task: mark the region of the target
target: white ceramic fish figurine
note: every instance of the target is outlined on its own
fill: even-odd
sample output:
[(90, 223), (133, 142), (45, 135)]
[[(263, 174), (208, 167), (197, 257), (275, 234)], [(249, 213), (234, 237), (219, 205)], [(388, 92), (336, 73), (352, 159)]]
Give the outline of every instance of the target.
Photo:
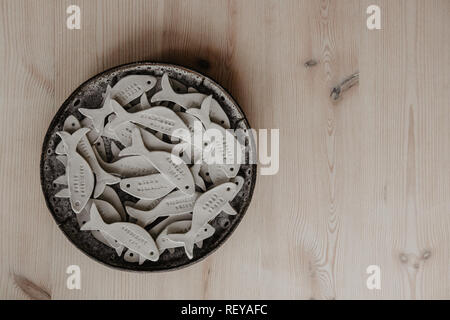
[[(168, 75), (164, 74), (161, 80), (161, 84), (162, 90), (153, 95), (150, 102), (170, 101), (175, 103), (185, 109), (194, 108), (198, 108), (207, 97), (207, 95), (200, 93), (193, 93), (179, 94), (172, 89)], [(213, 99), (210, 110), (210, 117), (213, 121), (227, 129), (230, 128), (230, 122), (226, 114), (221, 107), (217, 101)]]
[(204, 136), (205, 136), (205, 140), (209, 142), (208, 146), (204, 148), (203, 156), (208, 164), (213, 165), (223, 170), (227, 177), (231, 178), (236, 176), (236, 175), (239, 170), (243, 155), (242, 154), (242, 146), (236, 138), (231, 132), (212, 122), (209, 120), (210, 97), (208, 97), (202, 104), (200, 109), (188, 109), (186, 112), (191, 114), (196, 117), (202, 122), (206, 129)]
[(132, 145), (129, 147), (121, 151), (120, 156), (128, 156), (137, 155), (145, 157), (157, 170), (165, 176), (167, 180), (184, 193), (191, 195), (195, 192), (194, 180), (189, 169), (182, 159), (170, 153), (162, 151), (153, 151), (151, 152), (147, 150), (144, 144), (139, 129), (134, 129), (132, 137)]
[(188, 232), (184, 234), (175, 234), (167, 235), (170, 240), (177, 242), (182, 242), (184, 245), (186, 253), (189, 259), (193, 258), (194, 243), (195, 243), (197, 234), (202, 230), (209, 221), (215, 218), (222, 210), (222, 208), (234, 198), (235, 192), (237, 187), (235, 183), (228, 182), (209, 190), (201, 195), (196, 202), (193, 211), (192, 226)]
[(187, 195), (179, 191), (175, 191), (164, 198), (156, 207), (152, 209), (147, 211), (143, 210), (139, 210), (132, 207), (126, 207), (126, 210), (130, 216), (136, 219), (141, 226), (147, 226), (160, 217), (176, 215), (188, 213), (192, 212), (194, 208), (195, 203), (201, 194), (197, 192), (191, 195)]
[[(114, 176), (106, 172), (99, 164), (96, 156), (91, 146), (87, 137), (83, 136), (80, 140), (78, 144), (77, 149), (78, 153), (87, 161), (93, 172), (95, 176), (96, 180), (94, 191), (94, 198), (97, 198), (104, 190), (106, 185), (110, 185), (115, 184), (120, 182), (120, 178)], [(78, 120), (74, 116), (71, 120), (73, 127), (80, 128), (81, 126)], [(57, 145), (57, 149), (61, 149), (63, 150), (58, 152), (65, 152), (64, 148), (59, 148), (62, 146), (62, 142)]]
[(152, 108), (134, 113), (129, 113), (119, 104), (112, 99), (111, 105), (114, 112), (117, 116), (110, 124), (110, 128), (114, 130), (123, 123), (130, 122), (140, 125), (165, 134), (179, 138), (185, 138), (184, 134), (189, 131), (183, 121), (178, 116), (175, 112), (168, 108), (164, 107), (152, 107)]
[(140, 199), (149, 200), (153, 200), (161, 198), (165, 196), (171, 192), (175, 188), (173, 184), (166, 179), (165, 176), (159, 173), (149, 175), (145, 176), (134, 177), (121, 180), (120, 185), (121, 190)]
[[(110, 203), (101, 200), (95, 199), (90, 199), (84, 209), (76, 216), (78, 223), (80, 227), (87, 223), (90, 219), (90, 211), (92, 205), (94, 202), (103, 220), (108, 224), (122, 221), (121, 220), (121, 216)], [(123, 248), (107, 240), (102, 232), (93, 230), (92, 234), (96, 239), (105, 244), (114, 248), (117, 252), (119, 256), (121, 255)]]
[(111, 98), (116, 100), (118, 102), (123, 106), (127, 105), (127, 104), (141, 96), (145, 93), (150, 90), (156, 85), (157, 81), (155, 77), (148, 75), (131, 75), (123, 78), (118, 81), (111, 90)]
[(90, 220), (81, 227), (81, 231), (90, 230), (96, 230), (100, 231), (116, 241), (121, 245), (139, 254), (139, 264), (142, 264), (145, 260), (156, 261), (159, 259), (159, 251), (154, 240), (153, 239), (146, 230), (139, 226), (132, 223), (122, 222), (107, 224), (103, 221), (94, 202), (91, 207), (90, 216)]
[(95, 147), (94, 152), (100, 165), (107, 171), (113, 174), (123, 178), (135, 177), (148, 175), (158, 173), (158, 170), (144, 157), (140, 156), (136, 156), (124, 157), (110, 163), (104, 161), (98, 153)]
[[(155, 240), (159, 250), (160, 254), (161, 254), (167, 249), (175, 248), (179, 247), (183, 247), (183, 242), (178, 242), (171, 240), (168, 236), (168, 234), (175, 234), (184, 233), (188, 232), (191, 226), (191, 220), (184, 220), (175, 222), (167, 226)], [(214, 234), (215, 230), (211, 225), (207, 224), (200, 231), (196, 236), (195, 241), (197, 243), (202, 241), (210, 237)]]
[(79, 108), (78, 111), (92, 121), (92, 125), (97, 132), (102, 133), (104, 128), (104, 124), (105, 118), (113, 112), (111, 104), (112, 99), (111, 94), (112, 88), (108, 85), (103, 103), (102, 102), (102, 107), (93, 109), (85, 108)]
[(75, 213), (80, 213), (90, 198), (94, 188), (94, 175), (87, 161), (76, 151), (79, 141), (85, 136), (89, 129), (85, 128), (81, 128), (71, 135), (68, 133), (63, 131), (57, 133), (62, 139), (67, 155), (67, 160), (66, 173), (68, 177), (68, 183), (70, 195), (70, 200), (71, 206)]

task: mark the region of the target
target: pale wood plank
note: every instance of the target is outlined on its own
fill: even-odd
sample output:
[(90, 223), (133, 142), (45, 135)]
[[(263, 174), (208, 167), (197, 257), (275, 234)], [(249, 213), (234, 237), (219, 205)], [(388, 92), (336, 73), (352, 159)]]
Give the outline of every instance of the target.
[(52, 230), (54, 223), (45, 205), (40, 188), (39, 166), (42, 142), (51, 118), (56, 110), (54, 103), (54, 62), (53, 15), (47, 13), (53, 10), (54, 2), (0, 1), (0, 67), (3, 75), (0, 80), (0, 109), (1, 113), (0, 138), (0, 170), (2, 214), (0, 216), (0, 297), (9, 299), (38, 298), (39, 294), (13, 275), (24, 277), (46, 292), (51, 293), (51, 280), (50, 267), (52, 260)]

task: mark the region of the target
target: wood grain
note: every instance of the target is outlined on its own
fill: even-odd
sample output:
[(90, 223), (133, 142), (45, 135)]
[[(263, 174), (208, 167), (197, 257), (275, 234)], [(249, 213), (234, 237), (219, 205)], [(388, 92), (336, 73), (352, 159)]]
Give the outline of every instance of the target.
[[(445, 0), (282, 0), (188, 0), (133, 1), (106, 0), (42, 1), (0, 0), (0, 67), (4, 76), (0, 78), (1, 147), (0, 170), (2, 214), (0, 218), (0, 298), (107, 299), (223, 299), (259, 298), (320, 299), (450, 299), (450, 115), (448, 108), (450, 100), (450, 3)], [(215, 79), (229, 90), (243, 108), (254, 128), (280, 128), (280, 170), (275, 176), (259, 176), (252, 204), (236, 232), (219, 250), (202, 262), (180, 271), (156, 274), (127, 273), (109, 269), (88, 258), (68, 241), (57, 227), (47, 210), (40, 190), (39, 171), (40, 148), (47, 128), (58, 107), (80, 83), (107, 68), (138, 60), (173, 62), (193, 68)], [(382, 30), (369, 31), (366, 26), (366, 8), (372, 4), (380, 5), (382, 12)], [(336, 103), (329, 96), (334, 87), (359, 70), (359, 85), (347, 90)], [(66, 25), (66, 7), (72, 4), (81, 6), (82, 30), (67, 30)], [(382, 273), (381, 290), (369, 290), (366, 286), (366, 267), (379, 264)], [(82, 273), (82, 290), (68, 290), (66, 268), (73, 264), (79, 265)], [(316, 60), (318, 65), (305, 67), (305, 61)]]

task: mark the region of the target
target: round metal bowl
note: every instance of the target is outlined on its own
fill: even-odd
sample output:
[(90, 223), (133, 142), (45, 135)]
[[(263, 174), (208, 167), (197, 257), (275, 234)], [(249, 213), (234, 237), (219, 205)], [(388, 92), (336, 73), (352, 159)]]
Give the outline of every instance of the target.
[[(80, 120), (84, 117), (78, 112), (78, 108), (97, 106), (101, 104), (107, 85), (113, 86), (122, 78), (129, 75), (137, 74), (152, 75), (160, 78), (164, 73), (168, 73), (170, 77), (189, 87), (194, 87), (200, 92), (214, 97), (220, 104), (230, 119), (231, 128), (251, 131), (250, 126), (241, 108), (225, 90), (211, 79), (191, 70), (175, 65), (146, 62), (137, 62), (113, 68), (95, 76), (78, 87), (62, 105), (53, 119), (45, 136), (42, 151), (40, 168), (41, 184), (47, 206), (59, 227), (71, 242), (90, 257), (102, 263), (115, 268), (134, 271), (163, 271), (176, 269), (190, 265), (201, 260), (218, 248), (232, 233), (244, 215), (250, 203), (256, 182), (256, 164), (248, 164), (250, 156), (256, 150), (252, 136), (246, 141), (246, 164), (241, 165), (239, 173), (245, 180), (244, 186), (231, 204), (238, 213), (236, 216), (229, 216), (222, 213), (210, 223), (216, 230), (215, 234), (204, 242), (202, 248), (195, 247), (193, 260), (188, 259), (183, 248), (177, 248), (173, 254), (169, 254), (167, 250), (162, 254), (157, 262), (147, 261), (141, 265), (128, 262), (116, 254), (115, 250), (103, 244), (93, 237), (90, 232), (80, 231), (75, 214), (72, 210), (68, 199), (57, 198), (53, 196), (65, 186), (54, 185), (53, 181), (58, 177), (64, 174), (65, 168), (56, 158), (55, 149), (60, 139), (55, 133), (62, 130), (64, 121), (69, 115), (73, 115)], [(122, 192), (118, 186), (113, 186), (123, 202), (133, 197)], [(108, 157), (110, 155), (109, 142), (105, 138), (105, 145)]]

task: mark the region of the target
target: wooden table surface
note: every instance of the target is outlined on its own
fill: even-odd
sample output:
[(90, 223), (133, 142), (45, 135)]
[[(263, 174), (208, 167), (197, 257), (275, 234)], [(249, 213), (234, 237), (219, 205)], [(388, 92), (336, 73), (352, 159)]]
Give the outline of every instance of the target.
[[(425, 299), (450, 299), (450, 1), (446, 0), (291, 0), (179, 1), (81, 0), (0, 0), (0, 153), (1, 209), (0, 222), (0, 298), (17, 299), (37, 298), (68, 299), (88, 298), (193, 299), (287, 298), (304, 299)], [(193, 68), (217, 80), (237, 99), (254, 128), (280, 128), (280, 170), (275, 176), (259, 176), (251, 207), (232, 237), (216, 252), (205, 260), (185, 269), (169, 273), (141, 274), (112, 270), (88, 258), (68, 241), (56, 225), (46, 207), (40, 186), (39, 165), (42, 142), (51, 120), (61, 104), (78, 85), (99, 72), (116, 65), (139, 60), (172, 62)], [(332, 88), (359, 70), (360, 84), (348, 90), (337, 103), (329, 99)], [(381, 7), (382, 30), (368, 31), (366, 9), (372, 3)], [(72, 3), (81, 7), (81, 30), (68, 30), (66, 8)], [(68, 265), (79, 265), (81, 269), (81, 290), (69, 290), (66, 286)], [(375, 264), (381, 269), (381, 290), (368, 290), (366, 268)], [(309, 69), (303, 64), (312, 58), (319, 63)]]

